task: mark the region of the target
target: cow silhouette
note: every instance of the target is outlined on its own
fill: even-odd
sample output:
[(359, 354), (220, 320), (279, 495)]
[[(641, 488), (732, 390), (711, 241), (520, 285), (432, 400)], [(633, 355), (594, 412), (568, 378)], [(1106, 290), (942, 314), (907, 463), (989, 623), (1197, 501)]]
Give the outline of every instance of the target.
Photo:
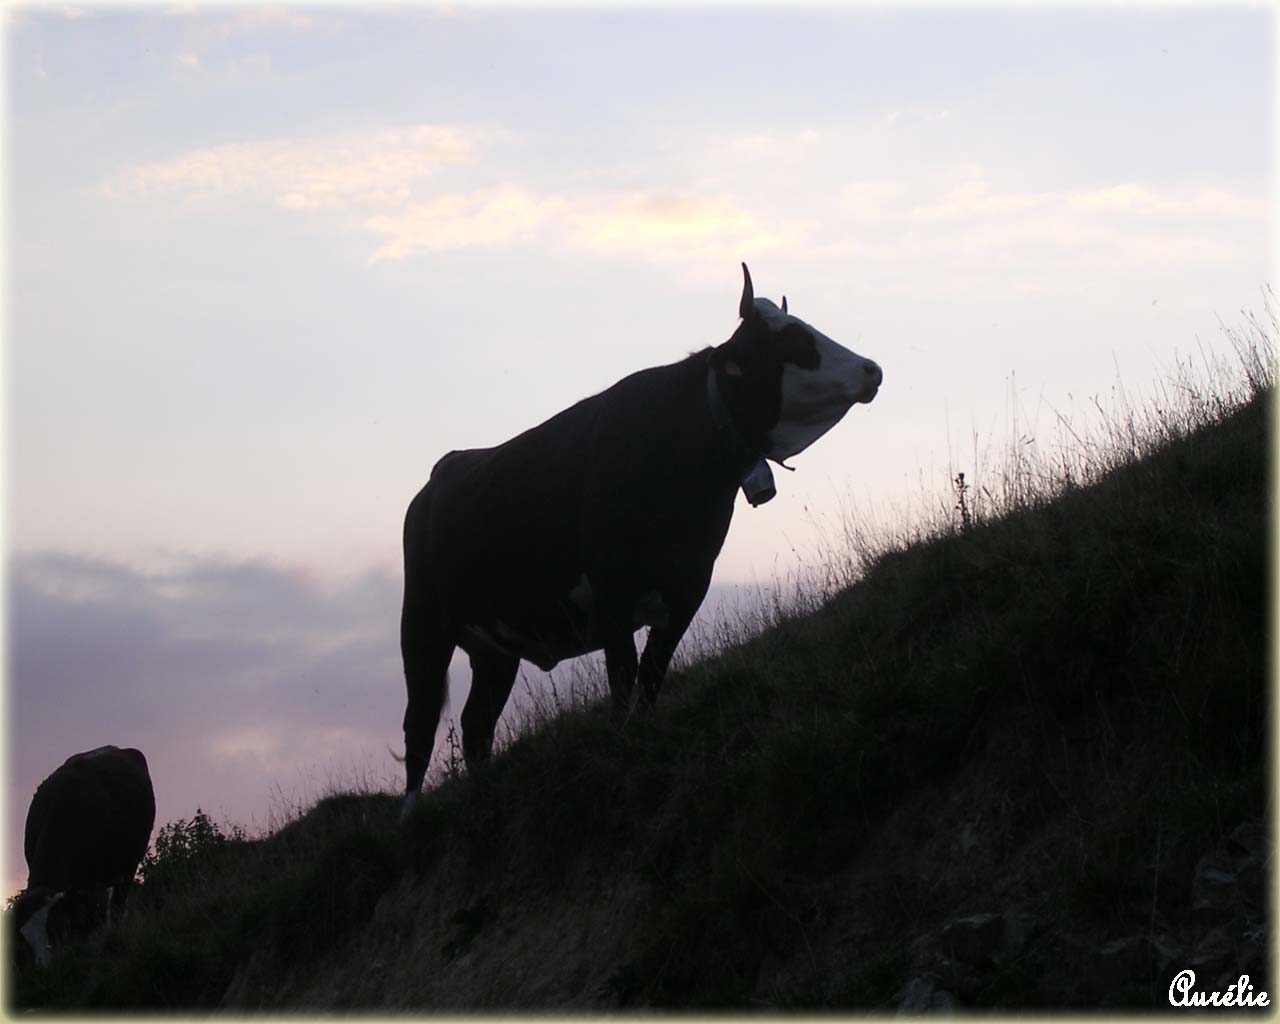
[(137, 749), (105, 746), (71, 756), (39, 785), (31, 801), (25, 825), (24, 851), (29, 870), (28, 885), (14, 903), (14, 924), (40, 965), (48, 964), (52, 947), (123, 915), (135, 874), (148, 847), (155, 817), (154, 793), (145, 756)]
[[(639, 371), (496, 447), (449, 452), (436, 463), (427, 482), (408, 507), (403, 534), (405, 585), (400, 637), (408, 699), (404, 719), (406, 782), (404, 815), (411, 810), (424, 778), (446, 692), (448, 663), (457, 646), (469, 654), (473, 681), (461, 718), (464, 755), (470, 766), (487, 757), (522, 658), (548, 670), (561, 660), (603, 649), (612, 701), (619, 715), (628, 713), (637, 677), (642, 702), (653, 704), (678, 643), (704, 598), (741, 489), (753, 507), (775, 496), (768, 460), (780, 463), (810, 446), (857, 404), (872, 401), (883, 379), (879, 365), (848, 350), (769, 300), (755, 297), (749, 271), (744, 263), (739, 325), (728, 340), (672, 364)], [(643, 625), (650, 630), (638, 662), (633, 633)]]

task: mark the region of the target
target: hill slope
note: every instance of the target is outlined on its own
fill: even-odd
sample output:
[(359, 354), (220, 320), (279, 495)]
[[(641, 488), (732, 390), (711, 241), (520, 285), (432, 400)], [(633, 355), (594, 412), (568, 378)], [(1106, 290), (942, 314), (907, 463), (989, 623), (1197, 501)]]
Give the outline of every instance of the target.
[(396, 827), (397, 800), (385, 795), (333, 796), (273, 837), (226, 843), (139, 892), (133, 916), (119, 931), (63, 954), (48, 973), (20, 975), (11, 991), (19, 1006), (286, 1009), (1097, 1007), (1165, 1007), (1172, 975), (1191, 966), (1202, 989), (1222, 988), (1244, 972), (1266, 989), (1264, 891), (1269, 593), (1268, 389), (1223, 419), (1055, 500), (880, 558), (862, 580), (822, 608), (670, 678), (657, 713), (615, 729), (602, 708), (567, 714), (516, 742), (483, 773), (449, 781), (430, 795), (405, 835)]

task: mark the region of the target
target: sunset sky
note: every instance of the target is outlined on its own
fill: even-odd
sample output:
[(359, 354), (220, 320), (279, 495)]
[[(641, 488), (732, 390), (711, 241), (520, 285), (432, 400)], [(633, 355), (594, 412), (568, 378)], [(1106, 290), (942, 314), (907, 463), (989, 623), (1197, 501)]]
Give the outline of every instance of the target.
[[(70, 754), (106, 743), (141, 747), (151, 762), (161, 822), (196, 811), (261, 828), (274, 807), (357, 776), (397, 780), (404, 693), (397, 642), (402, 512), (443, 452), (498, 443), (634, 370), (675, 360), (733, 333), (745, 259), (762, 294), (884, 367), (884, 387), (778, 477), (779, 497), (755, 511), (741, 501), (716, 573), (717, 595), (791, 571), (821, 541), (816, 529), (850, 503), (893, 512), (968, 464), (975, 437), (1000, 438), (1014, 402), (1036, 432), (1120, 381), (1139, 392), (1184, 356), (1223, 347), (1219, 320), (1235, 324), (1274, 281), (1275, 20), (1270, 6), (1048, 7), (478, 7), (463, 3), (368, 10), (336, 7), (22, 6), (5, 9), (5, 539), (7, 546), (7, 891), (22, 885), (21, 826), (34, 786)], [(454, 671), (455, 711), (468, 677)]]

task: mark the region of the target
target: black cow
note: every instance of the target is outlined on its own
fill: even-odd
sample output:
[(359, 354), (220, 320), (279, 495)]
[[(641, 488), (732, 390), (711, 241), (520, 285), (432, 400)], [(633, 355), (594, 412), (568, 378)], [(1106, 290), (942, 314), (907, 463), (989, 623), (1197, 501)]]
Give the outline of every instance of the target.
[[(441, 458), (408, 509), (404, 527), (405, 588), (400, 637), (408, 697), (404, 720), (407, 814), (424, 780), (446, 691), (447, 667), (456, 645), (469, 653), (473, 683), (462, 714), (463, 752), (470, 765), (487, 756), (522, 657), (547, 670), (562, 660), (603, 648), (614, 709), (626, 713), (637, 673), (644, 702), (652, 705), (676, 647), (705, 596), (741, 487), (754, 506), (775, 494), (765, 458), (781, 463), (828, 431), (852, 405), (873, 400), (883, 376), (877, 364), (849, 351), (767, 299), (756, 299), (745, 263), (739, 325), (729, 340), (669, 365), (642, 370), (494, 448), (453, 451)], [(638, 663), (633, 633), (644, 624), (651, 628)]]
[(29, 870), (28, 885), (14, 905), (14, 924), (33, 949), (38, 963), (47, 964), (52, 943), (89, 930), (123, 913), (134, 876), (148, 846), (155, 818), (155, 798), (146, 760), (140, 750), (105, 746), (72, 756), (38, 786), (30, 806), (25, 825), (24, 850)]

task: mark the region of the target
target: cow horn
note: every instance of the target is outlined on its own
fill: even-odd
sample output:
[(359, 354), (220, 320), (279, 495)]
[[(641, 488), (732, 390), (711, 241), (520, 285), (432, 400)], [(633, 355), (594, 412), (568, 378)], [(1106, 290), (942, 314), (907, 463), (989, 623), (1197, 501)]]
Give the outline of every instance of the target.
[(743, 291), (740, 303), (740, 317), (746, 319), (754, 313), (754, 298), (752, 282), (747, 265), (743, 261), (742, 266), (744, 277), (744, 284)]
[(787, 300), (784, 294), (781, 301), (781, 309), (784, 314), (786, 314), (788, 310), (787, 305)]

